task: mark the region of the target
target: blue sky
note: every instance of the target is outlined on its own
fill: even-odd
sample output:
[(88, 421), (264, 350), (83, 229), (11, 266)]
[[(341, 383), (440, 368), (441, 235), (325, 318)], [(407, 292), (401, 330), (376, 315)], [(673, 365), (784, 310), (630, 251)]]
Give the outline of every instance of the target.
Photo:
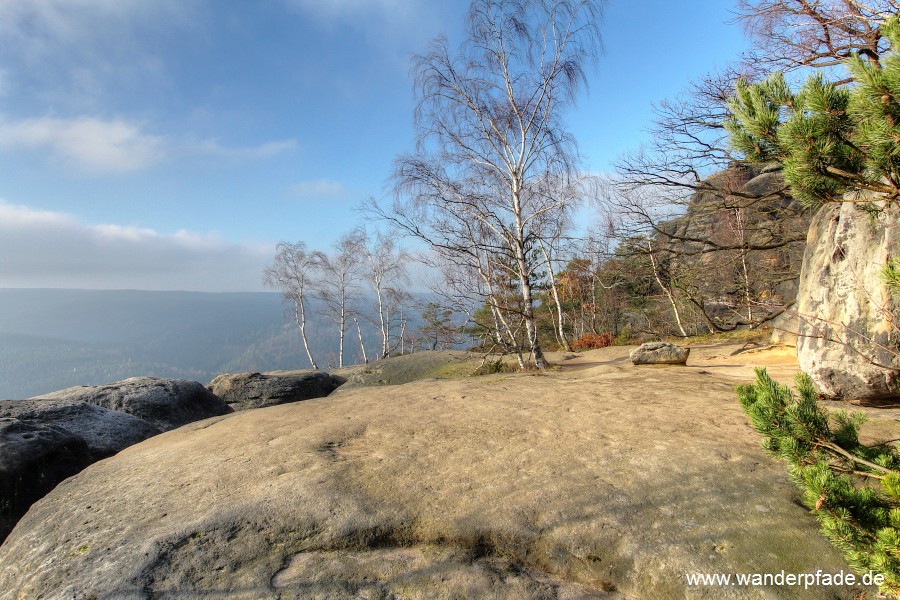
[[(393, 157), (413, 147), (410, 57), (441, 31), (458, 43), (468, 2), (421, 0), (0, 0), (0, 287), (68, 287), (244, 291), (261, 289), (261, 273), (279, 240), (299, 241), (323, 250), (360, 221), (353, 207), (366, 196), (383, 196)], [(691, 80), (734, 59), (745, 43), (727, 0), (608, 0), (601, 28), (605, 50), (589, 74), (590, 85), (567, 118), (590, 171), (608, 171), (611, 160), (645, 140), (653, 103), (675, 95)]]

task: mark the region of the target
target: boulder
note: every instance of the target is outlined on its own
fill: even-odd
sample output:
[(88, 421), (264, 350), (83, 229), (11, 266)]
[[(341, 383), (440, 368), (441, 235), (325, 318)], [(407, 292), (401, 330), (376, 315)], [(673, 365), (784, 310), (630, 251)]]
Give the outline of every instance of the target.
[(134, 415), (164, 432), (192, 422), (233, 412), (228, 405), (198, 382), (154, 377), (136, 377), (107, 385), (74, 387), (41, 396), (40, 399), (61, 400), (73, 403), (82, 402)]
[(296, 370), (298, 371), (279, 371), (267, 373), (250, 373), (224, 374), (217, 377), (210, 382), (208, 389), (225, 402), (235, 411), (269, 406), (327, 396), (344, 380), (334, 378), (325, 372)]
[(790, 310), (782, 313), (768, 322), (768, 326), (771, 330), (770, 341), (773, 344), (797, 347), (797, 338), (800, 321), (795, 310)]
[(630, 358), (633, 364), (637, 365), (656, 364), (686, 364), (691, 349), (665, 342), (647, 342), (635, 349), (630, 354)]
[(75, 434), (56, 426), (20, 421), (10, 418), (2, 418), (0, 422), (0, 542), (6, 537), (17, 521), (32, 504), (51, 490), (61, 481), (79, 472), (92, 461), (87, 443)]
[[(609, 348), (609, 360), (585, 370), (432, 381), (350, 390), (324, 398), (246, 411), (161, 434), (94, 465), (59, 486), (26, 514), (0, 549), (0, 598), (220, 598), (255, 600), (386, 598), (598, 599), (643, 598), (791, 599), (852, 598), (865, 590), (853, 587), (691, 587), (684, 575), (698, 573), (848, 572), (839, 551), (829, 545), (785, 474), (784, 464), (766, 455), (734, 396), (735, 378), (753, 379), (747, 356), (695, 347), (704, 365), (715, 359), (732, 368), (648, 370), (622, 366), (628, 355), (624, 348)], [(770, 373), (789, 382), (795, 366), (775, 365)]]
[(898, 328), (900, 305), (882, 280), (881, 272), (889, 258), (900, 257), (900, 213), (895, 205), (876, 213), (848, 202), (823, 206), (814, 216), (809, 231), (803, 264), (796, 310), (799, 316), (797, 355), (801, 369), (811, 376), (819, 392), (827, 397), (851, 400), (878, 400), (900, 397), (900, 350)]
[(0, 402), (0, 418), (11, 417), (27, 423), (58, 426), (82, 438), (87, 443), (92, 462), (108, 457), (130, 446), (160, 433), (160, 429), (141, 419), (129, 414), (82, 402), (70, 402), (63, 400), (14, 400)]

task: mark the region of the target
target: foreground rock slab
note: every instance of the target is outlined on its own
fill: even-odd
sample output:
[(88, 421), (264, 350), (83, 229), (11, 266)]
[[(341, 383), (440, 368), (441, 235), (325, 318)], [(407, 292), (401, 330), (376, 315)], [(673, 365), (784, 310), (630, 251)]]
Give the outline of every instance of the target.
[(647, 342), (635, 349), (630, 354), (630, 359), (634, 365), (662, 364), (678, 364), (685, 365), (690, 353), (690, 348), (688, 348), (665, 342)]
[(140, 418), (163, 431), (167, 431), (198, 420), (234, 412), (229, 406), (198, 382), (185, 380), (151, 377), (135, 377), (107, 385), (74, 387), (41, 396), (40, 399), (58, 400), (73, 403), (86, 403), (130, 414)]
[(210, 382), (208, 389), (225, 402), (235, 411), (276, 405), (327, 396), (344, 380), (337, 379), (324, 372), (305, 370), (296, 371), (280, 371), (265, 373), (252, 373), (224, 374), (217, 377)]
[[(734, 365), (748, 356), (712, 358), (710, 349), (696, 349), (691, 366), (667, 371), (633, 369), (622, 347), (586, 352), (578, 371), (493, 376), (353, 390), (332, 396), (214, 418), (151, 438), (66, 480), (30, 510), (0, 549), (0, 598), (220, 598), (256, 600), (383, 598), (576, 598), (666, 600), (677, 598), (853, 598), (858, 588), (692, 587), (685, 580), (690, 573), (847, 572), (839, 555), (819, 533), (815, 519), (802, 507), (781, 463), (765, 455), (734, 396), (735, 383), (750, 380), (764, 353), (753, 354), (753, 363)], [(780, 364), (771, 373), (789, 382), (794, 368)]]

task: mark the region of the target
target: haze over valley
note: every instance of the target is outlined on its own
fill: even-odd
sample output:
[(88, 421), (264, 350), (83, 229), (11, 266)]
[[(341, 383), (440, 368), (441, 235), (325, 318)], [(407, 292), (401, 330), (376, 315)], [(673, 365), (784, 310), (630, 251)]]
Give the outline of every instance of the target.
[[(156, 292), (119, 290), (0, 289), (0, 399), (26, 398), (72, 386), (104, 384), (129, 377), (150, 375), (208, 382), (220, 373), (310, 368), (295, 324), (289, 320), (281, 293), (247, 293)], [(314, 355), (324, 368), (333, 360), (338, 341), (334, 326), (323, 318), (311, 319), (307, 332)], [(367, 332), (369, 349), (376, 350), (380, 341)], [(358, 358), (358, 347), (348, 349), (348, 357)]]

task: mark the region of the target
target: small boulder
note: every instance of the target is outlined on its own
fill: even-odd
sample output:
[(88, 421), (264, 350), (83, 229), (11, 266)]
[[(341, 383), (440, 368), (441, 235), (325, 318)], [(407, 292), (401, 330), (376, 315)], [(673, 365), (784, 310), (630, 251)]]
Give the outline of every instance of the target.
[(229, 406), (198, 382), (154, 377), (136, 377), (107, 385), (74, 387), (41, 396), (40, 399), (64, 400), (73, 403), (82, 402), (134, 415), (162, 431), (167, 431), (192, 422), (233, 412)]
[(125, 448), (161, 433), (160, 429), (141, 419), (129, 414), (82, 402), (73, 403), (57, 400), (14, 400), (0, 402), (0, 418), (9, 417), (33, 424), (58, 426), (84, 439), (88, 446), (92, 462), (114, 455)]
[(0, 542), (4, 540), (20, 517), (25, 514), (31, 505), (50, 491), (61, 481), (77, 473), (91, 463), (90, 451), (84, 439), (71, 432), (56, 426), (25, 422), (3, 417), (0, 421)]
[(210, 382), (208, 389), (236, 411), (276, 405), (327, 396), (345, 380), (336, 378), (324, 372), (299, 370), (297, 371), (279, 371), (267, 373), (252, 373), (224, 374), (217, 377)]
[(648, 342), (643, 344), (631, 352), (630, 356), (632, 363), (636, 365), (653, 364), (686, 364), (691, 349), (665, 342)]

